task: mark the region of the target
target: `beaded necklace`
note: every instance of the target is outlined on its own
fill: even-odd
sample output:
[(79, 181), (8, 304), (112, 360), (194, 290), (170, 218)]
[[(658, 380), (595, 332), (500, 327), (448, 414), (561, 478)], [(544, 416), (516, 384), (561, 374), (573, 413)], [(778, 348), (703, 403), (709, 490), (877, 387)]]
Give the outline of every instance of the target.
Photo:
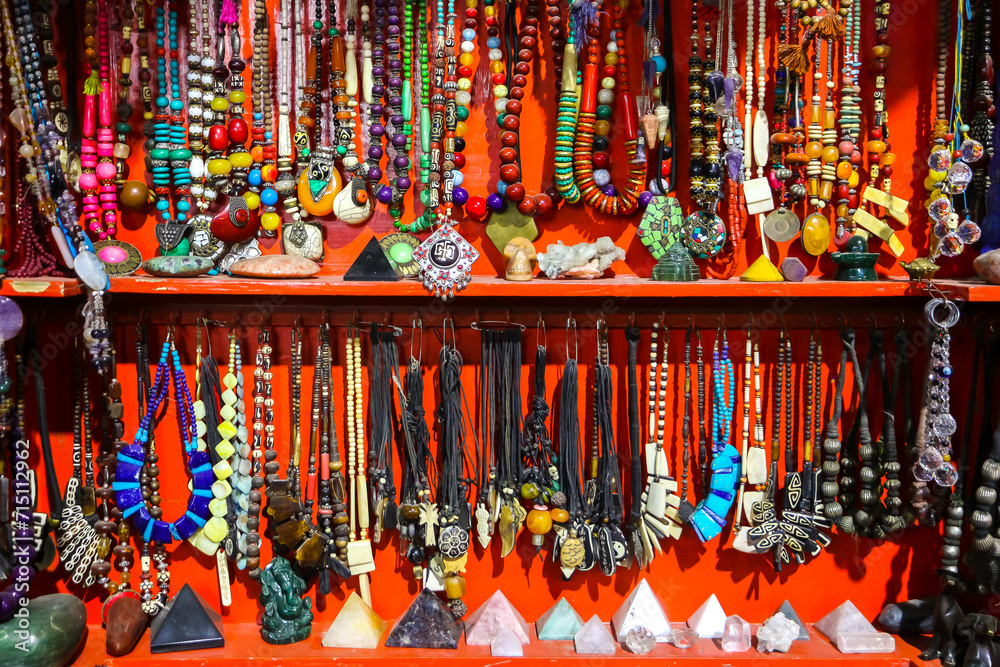
[(294, 1), (295, 10), (293, 15), (291, 9), (293, 2), (286, 0), (281, 3), (279, 21), (276, 27), (276, 34), (280, 34), (280, 42), (277, 55), (278, 73), (278, 96), (277, 173), (274, 188), (282, 200), (284, 211), (292, 218), (293, 224), (301, 219), (300, 208), (295, 189), (295, 178), (292, 172), (295, 150), (291, 128), (292, 94), (294, 84), (291, 72), (293, 65), (293, 44), (297, 44), (296, 27), (301, 14), (298, 0)]
[(270, 28), (265, 0), (255, 0), (254, 9), (255, 20), (254, 25), (252, 91), (253, 100), (251, 157), (253, 164), (248, 176), (248, 182), (252, 190), (259, 188), (259, 198), (249, 200), (262, 207), (261, 228), (265, 236), (274, 236), (281, 219), (276, 210), (278, 195), (275, 186), (277, 175), (276, 163), (278, 150), (273, 136), (273, 106), (271, 100), (270, 56)]
[[(744, 464), (741, 471), (739, 493), (737, 500), (733, 528), (734, 537), (733, 548), (748, 553), (756, 551), (748, 542), (748, 532), (755, 524), (753, 507), (764, 499), (764, 491), (767, 480), (767, 456), (764, 444), (764, 426), (762, 416), (762, 407), (759, 345), (751, 324), (748, 324), (744, 368), (744, 382), (743, 447), (742, 456)], [(752, 436), (750, 428), (750, 412), (751, 398), (754, 404), (754, 418)], [(746, 517), (746, 525), (741, 525), (741, 517), (744, 513)], [(751, 386), (751, 366), (753, 373), (753, 383)]]
[[(617, 50), (608, 52), (605, 57), (606, 66), (602, 73), (608, 75), (600, 79), (601, 91), (620, 90), (625, 141), (625, 153), (628, 166), (627, 185), (621, 193), (609, 182), (602, 185), (603, 176), (595, 170), (590, 154), (595, 142), (595, 135), (604, 136), (610, 131), (610, 123), (598, 117), (598, 39), (599, 25), (595, 20), (588, 25), (588, 62), (584, 69), (582, 94), (577, 124), (577, 134), (574, 146), (574, 174), (583, 199), (586, 204), (604, 213), (628, 215), (635, 211), (638, 205), (638, 197), (644, 187), (646, 165), (638, 156), (639, 145), (637, 112), (634, 99), (628, 89), (628, 73), (623, 24), (623, 5), (619, 0), (613, 5), (612, 18), (613, 37)], [(613, 93), (602, 96), (605, 101), (613, 101)], [(602, 109), (601, 116), (608, 113)]]
[[(19, 133), (18, 154), (25, 159), (28, 172), (24, 179), (15, 179), (18, 184), (17, 201), (25, 201), (24, 187), (34, 191), (39, 206), (18, 206), (20, 240), (14, 251), (23, 246), (23, 262), (20, 268), (9, 273), (12, 277), (50, 274), (55, 269), (56, 261), (41, 244), (33, 226), (35, 210), (48, 222), (54, 240), (66, 264), (74, 267), (87, 286), (96, 290), (104, 290), (108, 283), (103, 265), (89, 249), (91, 244), (77, 221), (74, 198), (66, 187), (58, 157), (60, 139), (48, 116), (48, 109), (38, 73), (38, 55), (34, 47), (33, 23), (25, 2), (15, 4), (18, 30), (15, 36), (13, 19), (5, 2), (0, 15), (6, 49), (6, 61), (10, 67), (10, 80), (14, 110), (10, 114), (11, 123)], [(66, 243), (72, 240), (72, 248)]]
[[(181, 97), (178, 56), (177, 14), (170, 4), (170, 0), (165, 0), (156, 10), (156, 33), (158, 81), (158, 93), (155, 103), (155, 121), (152, 128), (154, 147), (150, 152), (152, 180), (157, 200), (155, 206), (162, 220), (157, 226), (157, 237), (163, 253), (187, 255), (189, 246), (187, 235), (190, 227), (187, 223), (191, 178), (188, 164), (193, 154), (187, 147), (187, 130), (184, 125), (183, 112), (185, 105)], [(171, 212), (171, 189), (179, 198), (176, 205), (176, 214)]]
[[(576, 42), (579, 37), (575, 32), (577, 23), (576, 17), (580, 17), (592, 7), (588, 2), (573, 2), (570, 7), (570, 17), (568, 21), (568, 34), (562, 53), (558, 52), (554, 34), (552, 45), (554, 57), (560, 59), (556, 66), (562, 72), (560, 86), (556, 133), (555, 162), (555, 188), (558, 195), (569, 203), (576, 203), (580, 198), (580, 190), (575, 181), (573, 165), (573, 147), (578, 116), (579, 83)], [(553, 0), (546, 0), (551, 8)], [(550, 22), (550, 32), (555, 29)], [(558, 10), (558, 2), (555, 5)]]
[(682, 503), (687, 503), (686, 498), (677, 496), (677, 482), (670, 474), (664, 443), (667, 386), (669, 365), (668, 360), (669, 331), (664, 328), (662, 338), (662, 351), (658, 356), (660, 321), (654, 321), (651, 336), (647, 392), (648, 404), (648, 431), (645, 445), (646, 483), (642, 496), (641, 549), (632, 548), (636, 557), (644, 553), (646, 562), (652, 560), (653, 548), (660, 552), (658, 537), (668, 537), (676, 539), (680, 537), (682, 520), (678, 509)]
[[(410, 165), (408, 151), (412, 141), (412, 126), (406, 118), (406, 110), (404, 106), (404, 80), (409, 83), (409, 77), (403, 78), (403, 56), (401, 52), (403, 31), (400, 27), (398, 3), (394, 0), (388, 0), (388, 24), (387, 31), (388, 41), (384, 44), (388, 57), (386, 70), (388, 77), (385, 82), (383, 112), (388, 121), (384, 128), (387, 135), (387, 152), (390, 159), (387, 163), (387, 172), (392, 165), (392, 175), (389, 179), (389, 184), (381, 187), (378, 191), (377, 197), (381, 203), (388, 205), (390, 214), (395, 224), (401, 219), (403, 212), (402, 199), (412, 183), (408, 176)], [(379, 15), (379, 4), (380, 0), (376, 0), (376, 19)], [(377, 182), (369, 176), (369, 180), (374, 188)]]
[[(169, 597), (169, 574), (167, 570), (165, 546), (175, 540), (187, 540), (206, 524), (210, 516), (209, 503), (213, 497), (212, 488), (215, 479), (209, 454), (198, 450), (193, 403), (175, 345), (173, 332), (169, 331), (162, 347), (155, 378), (148, 392), (146, 407), (132, 445), (125, 446), (118, 452), (115, 473), (115, 498), (124, 518), (131, 518), (133, 525), (143, 540), (143, 607), (148, 615), (155, 616)], [(155, 468), (156, 457), (151, 438), (156, 424), (157, 414), (169, 394), (168, 377), (174, 388), (174, 403), (178, 412), (181, 440), (187, 460), (186, 465), (192, 477), (192, 493), (185, 513), (173, 522), (160, 520), (159, 498), (151, 496), (146, 504), (141, 490), (143, 466), (152, 463), (146, 473), (153, 478), (158, 472)], [(151, 550), (158, 571), (157, 580), (160, 592), (156, 602), (151, 599), (151, 582), (147, 577)], [(155, 494), (158, 487), (149, 482), (149, 489)]]
[[(10, 67), (10, 81), (15, 108), (10, 118), (21, 137), (20, 155), (26, 159), (30, 173), (28, 185), (34, 190), (38, 200), (37, 211), (49, 225), (53, 240), (67, 266), (74, 268), (82, 281), (93, 290), (104, 290), (108, 283), (103, 265), (91, 251), (91, 244), (78, 220), (75, 196), (68, 190), (60, 157), (66, 153), (65, 142), (50, 117), (48, 96), (42, 79), (39, 50), (35, 46), (34, 22), (27, 2), (19, 0), (14, 5), (14, 19), (5, 5), (2, 16), (4, 43), (8, 45), (7, 60)], [(40, 249), (29, 258), (21, 268), (24, 275), (39, 275), (51, 273), (56, 262), (47, 251)], [(32, 226), (19, 224), (22, 234), (34, 236)], [(33, 207), (17, 207), (22, 215), (35, 212)]]
[(706, 258), (719, 254), (726, 239), (726, 226), (715, 211), (718, 201), (719, 185), (721, 181), (721, 170), (718, 162), (717, 119), (714, 103), (721, 91), (716, 80), (710, 88), (708, 65), (712, 58), (711, 23), (705, 21), (705, 56), (703, 61), (699, 51), (699, 31), (698, 4), (696, 0), (692, 2), (691, 25), (692, 53), (688, 61), (689, 69), (689, 91), (690, 155), (689, 170), (691, 198), (697, 202), (698, 209), (685, 219), (684, 244), (695, 257)]
[(374, 209), (365, 180), (360, 174), (364, 167), (358, 158), (356, 141), (357, 103), (357, 87), (356, 64), (353, 76), (353, 96), (347, 91), (352, 85), (351, 78), (348, 73), (349, 66), (355, 59), (354, 16), (349, 16), (346, 43), (347, 55), (345, 59), (345, 41), (337, 31), (331, 2), (331, 28), (330, 32), (332, 89), (331, 96), (335, 106), (335, 125), (334, 138), (336, 153), (340, 158), (348, 185), (339, 192), (333, 201), (333, 212), (339, 220), (351, 224), (361, 224), (369, 218)]
[(700, 540), (706, 542), (718, 536), (726, 522), (726, 518), (733, 504), (740, 475), (741, 455), (730, 442), (733, 411), (735, 406), (736, 379), (732, 362), (729, 358), (729, 348), (725, 328), (720, 325), (713, 351), (714, 384), (712, 420), (712, 479), (705, 498), (698, 504), (691, 521)]
[(361, 339), (357, 328), (350, 328), (348, 332), (345, 351), (346, 367), (345, 381), (347, 385), (346, 406), (346, 415), (348, 438), (348, 461), (350, 521), (347, 549), (347, 563), (351, 576), (358, 576), (361, 597), (370, 604), (370, 588), (369, 573), (375, 569), (372, 544), (368, 537), (368, 529), (370, 524), (365, 465), (365, 420), (362, 377), (361, 348)]
[[(300, 156), (308, 156), (308, 163), (299, 176), (297, 192), (299, 203), (309, 214), (319, 217), (328, 215), (333, 211), (335, 198), (343, 186), (341, 176), (334, 163), (334, 150), (325, 144), (323, 139), (322, 88), (318, 84), (322, 72), (325, 55), (323, 36), (323, 5), (321, 0), (315, 0), (313, 30), (310, 40), (311, 44), (307, 57), (306, 84), (302, 90), (304, 99), (300, 106), (304, 112), (299, 119), (300, 126), (313, 129), (312, 148), (302, 152), (309, 147), (305, 128), (300, 139), (305, 140), (306, 145), (300, 147)], [(315, 118), (308, 117), (311, 111)], [(311, 102), (307, 101), (309, 96), (313, 98)], [(362, 7), (363, 14), (367, 7)]]
[[(418, 0), (415, 13), (420, 20), (420, 29), (415, 31), (412, 50), (418, 55), (420, 63), (420, 74), (413, 95), (420, 98), (419, 115), (414, 115), (415, 133), (419, 132), (419, 143), (414, 146), (414, 157), (420, 166), (419, 191), (419, 200), (423, 208), (421, 215), (408, 224), (400, 222), (398, 227), (401, 231), (413, 233), (424, 231), (432, 226), (434, 215), (433, 209), (429, 206), (430, 196), (430, 133), (431, 129), (430, 114), (430, 71), (429, 62), (430, 24), (426, 0)], [(461, 62), (463, 67), (469, 67), (473, 61), (472, 51), (466, 51), (463, 39)], [(456, 95), (457, 100), (466, 100), (460, 90)], [(476, 12), (475, 7), (469, 7), (466, 12)], [(467, 99), (471, 104), (471, 94)]]

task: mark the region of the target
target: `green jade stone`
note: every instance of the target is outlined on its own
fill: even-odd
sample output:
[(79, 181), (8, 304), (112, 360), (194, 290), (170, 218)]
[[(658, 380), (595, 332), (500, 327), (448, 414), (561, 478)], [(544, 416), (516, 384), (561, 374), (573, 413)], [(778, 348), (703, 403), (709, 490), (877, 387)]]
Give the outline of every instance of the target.
[(572, 640), (578, 631), (582, 628), (584, 623), (582, 618), (565, 598), (562, 597), (540, 617), (536, 623), (536, 632), (539, 640)]
[(260, 635), (269, 644), (281, 645), (295, 643), (307, 639), (311, 634), (313, 616), (311, 598), (302, 596), (307, 588), (305, 580), (294, 571), (290, 562), (284, 558), (279, 556), (274, 558), (264, 569), (261, 575), (261, 589), (259, 600), (264, 608), (261, 624)]
[(163, 256), (186, 256), (190, 254), (190, 240), (184, 237), (173, 249), (166, 250), (161, 247), (161, 252)]
[(421, 108), (420, 124), (421, 134), (421, 149), (424, 154), (428, 154), (430, 150), (430, 129), (431, 125), (430, 118), (430, 111), (426, 106)]
[(408, 264), (412, 259), (413, 248), (409, 245), (405, 243), (395, 243), (389, 250), (390, 259), (398, 265)]
[(405, 122), (409, 123), (413, 117), (412, 83), (408, 78), (404, 83), (403, 87), (402, 102), (402, 114)]
[[(27, 606), (18, 608), (26, 614), (21, 618), (16, 617), (0, 625), (0, 664), (21, 667), (61, 667), (69, 663), (84, 637), (86, 631), (87, 611), (83, 602), (72, 594), (52, 594), (38, 597), (29, 601)], [(21, 620), (28, 619), (27, 627), (21, 627)]]
[(837, 266), (833, 279), (840, 281), (877, 281), (878, 277), (874, 267), (879, 257), (878, 253), (867, 253), (867, 242), (865, 238), (855, 233), (845, 244), (845, 251), (832, 253), (831, 259)]

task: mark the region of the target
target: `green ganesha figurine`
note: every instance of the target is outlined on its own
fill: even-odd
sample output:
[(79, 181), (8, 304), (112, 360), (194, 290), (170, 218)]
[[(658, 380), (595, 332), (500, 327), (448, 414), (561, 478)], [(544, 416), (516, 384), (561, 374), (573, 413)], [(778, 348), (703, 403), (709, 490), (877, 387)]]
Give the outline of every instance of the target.
[(307, 588), (305, 580), (295, 572), (290, 562), (283, 557), (275, 557), (265, 568), (260, 576), (261, 589), (259, 600), (264, 608), (260, 633), (265, 642), (271, 644), (280, 645), (296, 643), (309, 637), (313, 618), (311, 598), (302, 596)]

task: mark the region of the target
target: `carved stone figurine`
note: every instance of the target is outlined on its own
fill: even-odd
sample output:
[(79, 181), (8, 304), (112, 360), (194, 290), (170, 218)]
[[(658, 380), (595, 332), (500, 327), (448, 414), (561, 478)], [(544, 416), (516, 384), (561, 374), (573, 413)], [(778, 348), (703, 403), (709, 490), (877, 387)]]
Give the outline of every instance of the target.
[(988, 614), (969, 614), (957, 630), (958, 635), (962, 638), (967, 647), (964, 658), (963, 667), (991, 667), (995, 664), (1000, 664), (997, 660), (997, 647), (993, 641), (1000, 630), (1000, 620)]
[(504, 249), (505, 273), (505, 279), (511, 281), (528, 281), (532, 279), (537, 260), (536, 252), (534, 246), (526, 237), (515, 237), (508, 242)]
[(313, 618), (311, 598), (302, 596), (307, 588), (305, 580), (294, 571), (289, 561), (284, 558), (276, 556), (265, 568), (260, 578), (261, 588), (259, 599), (264, 608), (260, 633), (266, 643), (281, 645), (299, 642), (309, 637)]
[(956, 571), (942, 569), (938, 571), (941, 581), (941, 590), (935, 606), (933, 622), (933, 636), (931, 646), (919, 655), (922, 660), (940, 660), (944, 667), (954, 667), (957, 662), (959, 650), (956, 641), (956, 631), (961, 625), (965, 617), (955, 598), (956, 594), (960, 593), (962, 588), (960, 577)]

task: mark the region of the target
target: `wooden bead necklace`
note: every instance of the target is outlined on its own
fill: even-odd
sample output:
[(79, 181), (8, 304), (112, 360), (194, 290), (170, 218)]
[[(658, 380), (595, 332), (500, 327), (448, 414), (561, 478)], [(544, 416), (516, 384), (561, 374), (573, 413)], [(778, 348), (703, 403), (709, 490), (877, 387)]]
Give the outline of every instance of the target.
[(348, 465), (350, 509), (350, 521), (349, 542), (347, 546), (347, 562), (351, 576), (358, 576), (361, 597), (370, 603), (370, 589), (368, 573), (375, 569), (372, 544), (368, 538), (369, 518), (369, 503), (365, 467), (365, 418), (363, 396), (361, 352), (361, 339), (357, 328), (349, 328), (345, 350), (347, 391), (346, 402), (346, 417), (348, 437)]
[[(262, 489), (276, 477), (277, 465), (275, 458), (273, 433), (274, 429), (273, 412), (270, 330), (262, 325), (257, 331), (257, 348), (255, 357), (251, 454), (251, 465), (252, 469), (251, 488), (247, 495), (248, 499), (247, 563), (248, 573), (252, 579), (259, 580), (262, 570), (260, 559), (261, 536), (258, 528), (250, 528), (250, 521), (259, 522), (262, 504)], [(266, 463), (261, 463), (262, 457)]]

